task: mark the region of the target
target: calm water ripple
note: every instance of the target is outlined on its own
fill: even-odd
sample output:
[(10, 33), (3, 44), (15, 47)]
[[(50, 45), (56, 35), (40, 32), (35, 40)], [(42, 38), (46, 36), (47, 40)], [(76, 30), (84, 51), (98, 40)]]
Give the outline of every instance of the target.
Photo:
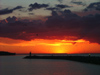
[(0, 75), (100, 75), (100, 65), (96, 65), (83, 63), (71, 61), (65, 60), (56, 60), (40, 59), (21, 59), (25, 56), (0, 56)]

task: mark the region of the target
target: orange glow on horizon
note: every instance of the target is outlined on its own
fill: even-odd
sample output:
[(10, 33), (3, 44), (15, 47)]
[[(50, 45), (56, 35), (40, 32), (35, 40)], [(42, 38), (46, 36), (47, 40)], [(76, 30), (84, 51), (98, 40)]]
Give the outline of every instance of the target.
[(88, 41), (86, 41), (82, 39), (73, 41), (74, 40), (56, 40), (58, 39), (53, 40), (37, 39), (29, 41), (17, 40), (15, 40), (7, 38), (0, 38), (0, 50), (2, 51), (6, 51), (18, 53), (29, 53), (31, 51), (33, 53), (100, 53), (100, 45), (96, 43), (91, 43)]

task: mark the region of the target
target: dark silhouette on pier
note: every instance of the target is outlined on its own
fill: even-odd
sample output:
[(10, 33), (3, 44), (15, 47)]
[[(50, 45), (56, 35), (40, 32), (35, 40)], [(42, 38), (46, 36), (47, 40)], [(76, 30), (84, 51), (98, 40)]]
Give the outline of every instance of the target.
[(31, 51), (29, 55), (31, 56)]

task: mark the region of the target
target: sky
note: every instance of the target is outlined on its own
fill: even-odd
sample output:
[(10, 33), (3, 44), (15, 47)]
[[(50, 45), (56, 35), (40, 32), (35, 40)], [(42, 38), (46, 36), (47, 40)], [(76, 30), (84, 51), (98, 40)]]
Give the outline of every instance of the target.
[(0, 51), (5, 51), (19, 53), (30, 53), (28, 52), (37, 53), (100, 53), (100, 0), (8, 0), (0, 0)]

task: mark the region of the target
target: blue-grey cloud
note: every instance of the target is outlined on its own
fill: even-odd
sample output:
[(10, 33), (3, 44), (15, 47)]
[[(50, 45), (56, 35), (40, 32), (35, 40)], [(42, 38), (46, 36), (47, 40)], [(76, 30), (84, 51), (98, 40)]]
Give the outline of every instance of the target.
[(15, 10), (20, 9), (25, 7), (19, 6), (16, 7), (12, 9)]
[(82, 5), (85, 6), (86, 4), (81, 1), (76, 1), (72, 0), (71, 3), (78, 5)]
[(11, 8), (10, 10), (8, 8), (0, 10), (0, 15), (8, 14), (13, 12), (13, 10)]
[(100, 2), (94, 2), (96, 3), (92, 3), (83, 10), (85, 11), (92, 10), (96, 10), (100, 11)]
[(67, 8), (71, 7), (71, 6), (59, 4), (55, 6), (58, 8), (62, 8), (60, 9)]
[(0, 15), (10, 14), (11, 13), (15, 10), (23, 8), (22, 6), (18, 6), (12, 9), (7, 8), (0, 10)]
[(49, 6), (48, 4), (43, 4), (33, 3), (35, 4), (30, 4), (29, 7), (31, 7), (27, 10), (32, 11), (34, 9), (36, 9), (45, 8)]
[(50, 11), (58, 10), (58, 8), (54, 7), (48, 7), (50, 8), (46, 8), (46, 10), (52, 10)]
[(56, 7), (50, 7), (46, 8), (46, 10), (57, 11), (62, 11), (62, 9), (67, 8), (73, 7), (71, 6), (60, 4), (57, 5), (54, 6)]
[(29, 15), (34, 15), (34, 13), (29, 13)]
[(77, 0), (73, 0), (70, 2), (77, 5), (81, 5), (85, 6), (86, 5), (85, 2)]
[(62, 0), (58, 0), (59, 3), (62, 3), (64, 1)]

